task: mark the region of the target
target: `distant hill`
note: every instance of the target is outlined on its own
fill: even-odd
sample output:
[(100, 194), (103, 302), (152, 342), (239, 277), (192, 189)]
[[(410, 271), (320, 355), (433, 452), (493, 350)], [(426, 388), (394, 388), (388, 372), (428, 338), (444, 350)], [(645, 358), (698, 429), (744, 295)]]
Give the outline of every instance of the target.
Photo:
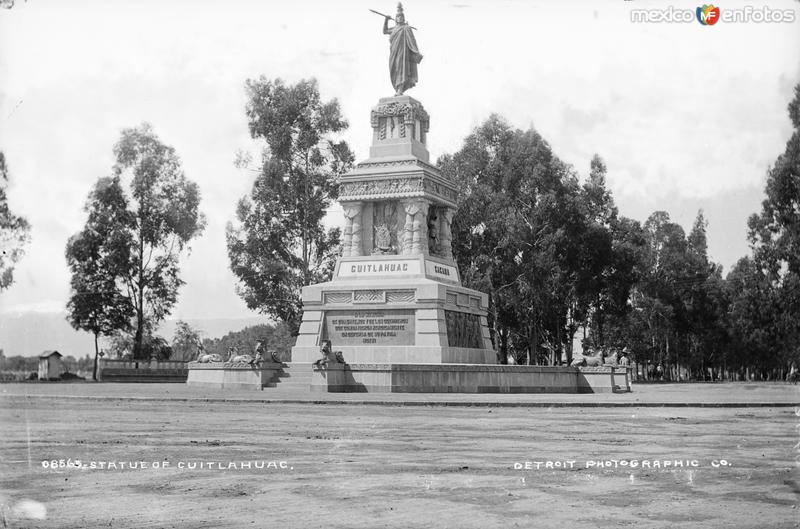
[[(93, 336), (89, 333), (74, 330), (66, 320), (66, 314), (62, 312), (47, 313), (35, 312), (17, 314), (0, 314), (0, 347), (7, 357), (19, 355), (26, 356), (40, 355), (44, 350), (57, 350), (63, 354), (79, 357), (94, 353)], [(219, 338), (230, 332), (240, 330), (246, 327), (266, 323), (269, 319), (262, 317), (227, 319), (203, 319), (185, 320), (193, 327), (199, 330), (203, 338)], [(175, 329), (177, 320), (167, 319), (156, 333), (171, 342)]]

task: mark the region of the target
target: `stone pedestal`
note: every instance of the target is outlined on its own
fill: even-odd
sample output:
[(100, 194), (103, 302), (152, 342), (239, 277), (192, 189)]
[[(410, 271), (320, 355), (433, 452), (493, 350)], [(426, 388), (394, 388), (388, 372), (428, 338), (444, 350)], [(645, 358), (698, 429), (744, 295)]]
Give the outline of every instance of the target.
[(186, 382), (188, 386), (203, 387), (221, 389), (251, 389), (260, 390), (266, 387), (274, 387), (277, 375), (281, 372), (283, 365), (278, 363), (266, 362), (251, 366), (241, 365), (232, 366), (221, 363), (205, 363), (189, 362), (188, 367), (188, 377)]
[(342, 351), (346, 363), (419, 363), (495, 364), (496, 356), (491, 344), (486, 317), (487, 295), (459, 285), (457, 268), (446, 260), (428, 256), (364, 256), (343, 258), (337, 265), (334, 278), (331, 282), (310, 286), (303, 290), (304, 315), (296, 345), (292, 352), (292, 362), (312, 362), (320, 357), (320, 345), (323, 340), (330, 340), (335, 351)]
[(311, 392), (368, 392), (391, 393), (622, 393), (630, 391), (630, 387), (622, 385), (624, 374), (619, 373), (619, 368), (610, 367), (594, 368), (581, 368), (561, 366), (527, 366), (446, 364), (442, 365), (422, 364), (333, 364), (324, 369), (314, 371), (310, 387)]
[(297, 342), (292, 351), (292, 362), (312, 362), (320, 358), (320, 345), (328, 339), (334, 351), (342, 351), (345, 363), (430, 364), (497, 364), (487, 325), (487, 295), (462, 287), (451, 247), (451, 225), (457, 198), (456, 183), (446, 178), (430, 162), (426, 143), (430, 120), (421, 103), (408, 96), (381, 98), (371, 112), (373, 134), (370, 156), (341, 178), (340, 196), (345, 218), (342, 255), (330, 282), (309, 286), (303, 289), (304, 314)]

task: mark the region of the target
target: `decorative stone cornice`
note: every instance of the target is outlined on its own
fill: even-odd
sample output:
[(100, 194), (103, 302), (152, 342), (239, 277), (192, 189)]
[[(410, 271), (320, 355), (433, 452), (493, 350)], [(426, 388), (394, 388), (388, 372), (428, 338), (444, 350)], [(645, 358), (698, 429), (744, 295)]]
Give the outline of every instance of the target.
[(371, 114), (371, 124), (373, 129), (378, 128), (380, 118), (398, 116), (402, 117), (405, 125), (412, 125), (416, 120), (420, 121), (422, 129), (426, 133), (429, 131), (430, 121), (429, 115), (424, 109), (421, 104), (415, 101), (403, 102), (405, 103), (395, 102), (380, 104), (372, 109)]
[(457, 193), (455, 189), (429, 178), (416, 176), (412, 177), (400, 177), (343, 182), (340, 186), (339, 199), (342, 202), (376, 200), (395, 198), (404, 198), (430, 196), (451, 205), (455, 205), (457, 201)]
[(424, 185), (422, 177), (415, 177), (411, 178), (394, 178), (374, 180), (366, 180), (354, 182), (345, 182), (340, 185), (339, 201), (358, 200), (371, 200), (385, 198), (417, 196), (424, 193)]

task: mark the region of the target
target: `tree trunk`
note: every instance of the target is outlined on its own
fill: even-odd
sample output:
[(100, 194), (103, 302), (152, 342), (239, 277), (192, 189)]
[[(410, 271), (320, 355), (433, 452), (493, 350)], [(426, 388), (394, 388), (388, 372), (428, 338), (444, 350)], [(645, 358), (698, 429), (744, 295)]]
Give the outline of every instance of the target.
[[(573, 350), (574, 336), (577, 329), (571, 331), (567, 337), (566, 352), (566, 364), (567, 366), (571, 365), (573, 358)], [(569, 328), (572, 329), (572, 327)]]
[(508, 339), (507, 330), (503, 329), (498, 335), (499, 339), (500, 360), (500, 364), (508, 364)]
[(138, 273), (137, 290), (136, 294), (138, 298), (135, 300), (136, 308), (136, 331), (134, 339), (133, 359), (141, 359), (142, 351), (143, 332), (144, 322), (144, 294), (144, 243), (140, 231), (139, 240)]
[(597, 340), (595, 341), (596, 345), (600, 346), (604, 345), (603, 321), (604, 319), (602, 312), (598, 311), (596, 314), (597, 330)]
[(143, 311), (137, 307), (136, 311), (137, 315), (136, 330), (134, 338), (134, 343), (133, 358), (137, 360), (143, 359), (142, 358), (143, 326)]
[(97, 378), (99, 359), (98, 336), (98, 335), (95, 331), (94, 335), (95, 353), (93, 368), (93, 381), (97, 381), (99, 379)]

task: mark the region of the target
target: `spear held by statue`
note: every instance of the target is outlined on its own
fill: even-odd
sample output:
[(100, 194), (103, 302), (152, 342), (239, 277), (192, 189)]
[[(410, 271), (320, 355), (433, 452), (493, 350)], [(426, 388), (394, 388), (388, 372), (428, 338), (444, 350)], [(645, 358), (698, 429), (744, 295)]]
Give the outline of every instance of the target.
[[(397, 23), (397, 21), (392, 17), (388, 15), (384, 14), (372, 9), (368, 9), (370, 11), (394, 22)], [(412, 29), (417, 30), (417, 28), (412, 26), (408, 26)]]

